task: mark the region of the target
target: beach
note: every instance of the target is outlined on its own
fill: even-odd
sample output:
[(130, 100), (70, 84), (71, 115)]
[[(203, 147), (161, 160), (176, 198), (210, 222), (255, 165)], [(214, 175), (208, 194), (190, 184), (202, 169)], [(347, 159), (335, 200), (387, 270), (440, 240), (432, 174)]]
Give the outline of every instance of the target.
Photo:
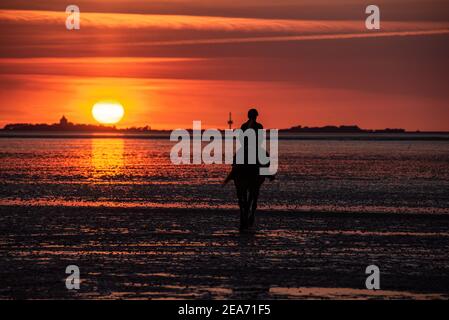
[[(265, 211), (258, 212), (255, 231), (238, 233), (238, 210), (85, 207), (45, 206), (0, 206), (0, 238), (2, 250), (0, 298), (9, 299), (257, 299), (447, 299), (449, 295), (449, 214), (400, 214), (339, 212), (341, 213)], [(79, 290), (68, 290), (65, 286), (65, 270), (68, 265), (79, 266), (81, 282)], [(373, 264), (380, 268), (380, 290), (365, 290), (366, 267)]]
[[(239, 215), (234, 184), (221, 185), (231, 167), (227, 165), (175, 165), (169, 161), (172, 142), (160, 139), (109, 138), (0, 138), (0, 271), (1, 275), (0, 298), (9, 299), (352, 299), (447, 299), (449, 292), (449, 170), (449, 141), (379, 140), (375, 135), (369, 140), (334, 140), (332, 135), (328, 140), (279, 140), (279, 169), (274, 182), (265, 182), (261, 189), (255, 230), (239, 234)], [(380, 290), (367, 290), (365, 270), (371, 264), (380, 269)], [(69, 264), (80, 268), (80, 290), (67, 290), (65, 283)]]

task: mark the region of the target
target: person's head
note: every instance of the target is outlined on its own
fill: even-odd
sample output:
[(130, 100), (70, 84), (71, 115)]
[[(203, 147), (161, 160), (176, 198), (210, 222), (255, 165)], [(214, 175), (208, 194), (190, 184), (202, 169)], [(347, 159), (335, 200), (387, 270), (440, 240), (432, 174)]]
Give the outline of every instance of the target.
[(248, 118), (251, 120), (256, 120), (258, 115), (258, 111), (254, 108), (253, 108), (249, 110), (248, 113)]

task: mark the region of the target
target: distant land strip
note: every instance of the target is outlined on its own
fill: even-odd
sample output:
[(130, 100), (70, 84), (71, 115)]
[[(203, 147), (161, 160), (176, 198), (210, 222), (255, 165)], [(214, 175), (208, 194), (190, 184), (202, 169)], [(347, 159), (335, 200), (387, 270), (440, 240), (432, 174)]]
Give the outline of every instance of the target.
[[(347, 133), (343, 134), (335, 133), (303, 133), (299, 134), (285, 133), (279, 133), (278, 140), (320, 140), (343, 141), (432, 141), (449, 141), (449, 132), (407, 132), (402, 134), (394, 133)], [(167, 140), (171, 137), (169, 132), (138, 134), (128, 134), (130, 133), (116, 134), (81, 133), (40, 133), (34, 132), (26, 133), (10, 132), (6, 133), (0, 131), (0, 139), (14, 139), (18, 138), (35, 139), (132, 139)], [(268, 134), (266, 139), (269, 140)]]

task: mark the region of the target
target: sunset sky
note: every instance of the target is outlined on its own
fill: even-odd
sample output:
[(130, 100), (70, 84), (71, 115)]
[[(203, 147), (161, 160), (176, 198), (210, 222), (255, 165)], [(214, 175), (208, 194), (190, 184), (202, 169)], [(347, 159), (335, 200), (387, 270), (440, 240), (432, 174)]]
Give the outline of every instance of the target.
[[(394, 0), (374, 2), (381, 8), (381, 31), (365, 30), (365, 7), (372, 2), (349, 0), (336, 1), (314, 0), (175, 0), (153, 1), (131, 0), (48, 0), (44, 1), (2, 0), (0, 4), (0, 99), (0, 128), (10, 122), (56, 123), (62, 115), (77, 123), (96, 123), (91, 114), (92, 105), (101, 100), (118, 100), (125, 108), (125, 115), (119, 127), (151, 125), (155, 129), (191, 127), (193, 120), (202, 120), (204, 127), (225, 128), (229, 112), (233, 113), (236, 123), (242, 122), (249, 107), (257, 107), (264, 127), (284, 128), (296, 125), (310, 126), (356, 124), (364, 128), (402, 127), (411, 130), (449, 130), (449, 1), (422, 0), (418, 1)], [(65, 7), (70, 4), (79, 5), (81, 12), (81, 30), (69, 31), (65, 29)]]

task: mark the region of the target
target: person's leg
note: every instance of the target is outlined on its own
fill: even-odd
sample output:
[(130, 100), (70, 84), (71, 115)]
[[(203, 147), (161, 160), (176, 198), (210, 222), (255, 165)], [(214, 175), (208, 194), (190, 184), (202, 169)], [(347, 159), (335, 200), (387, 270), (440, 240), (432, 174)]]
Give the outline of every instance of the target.
[(251, 189), (250, 192), (249, 200), (250, 198), (249, 205), (248, 223), (249, 227), (250, 227), (254, 225), (255, 217), (255, 213), (257, 208), (257, 204), (259, 193), (259, 191), (257, 187)]
[(246, 229), (248, 226), (248, 193), (245, 184), (240, 181), (235, 180), (235, 184), (237, 193), (239, 209), (240, 209), (240, 229)]
[(247, 191), (246, 189), (242, 191), (241, 197), (243, 200), (242, 199), (242, 204), (240, 208), (240, 229), (247, 229), (248, 227), (248, 210)]
[(262, 185), (264, 181), (264, 177), (260, 177), (257, 179), (257, 183), (256, 183), (251, 186), (250, 193), (250, 207), (248, 217), (248, 223), (250, 227), (254, 225), (255, 218), (255, 214), (257, 207), (257, 203), (260, 190), (261, 186)]

